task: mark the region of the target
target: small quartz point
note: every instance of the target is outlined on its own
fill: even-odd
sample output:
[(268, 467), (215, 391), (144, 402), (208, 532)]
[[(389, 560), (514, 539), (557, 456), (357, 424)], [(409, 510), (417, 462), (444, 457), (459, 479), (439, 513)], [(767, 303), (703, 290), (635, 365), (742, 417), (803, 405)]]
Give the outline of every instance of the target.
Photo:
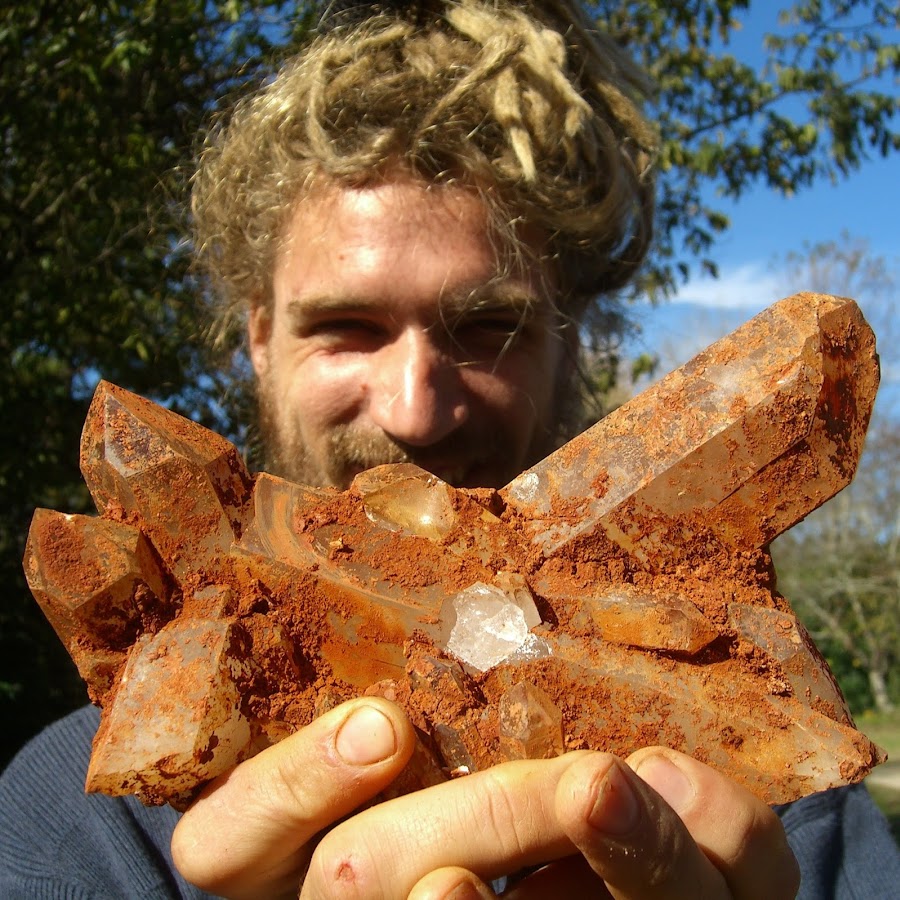
[(837, 684), (825, 661), (817, 651), (807, 631), (794, 616), (778, 610), (736, 603), (731, 603), (728, 608), (729, 623), (740, 634), (778, 661), (796, 696), (836, 721), (852, 726), (853, 722), (850, 712)]
[(407, 667), (411, 690), (424, 692), (443, 705), (450, 707), (451, 714), (457, 715), (472, 707), (477, 705), (476, 689), (471, 678), (457, 662), (428, 656), (419, 656), (411, 661)]
[(450, 602), (455, 620), (445, 649), (478, 671), (485, 671), (502, 662), (533, 659), (548, 655), (550, 651), (545, 641), (531, 633), (529, 620), (537, 624), (541, 621), (532, 601), (525, 609), (521, 603), (521, 596), (505, 591), (498, 587), (478, 582), (453, 597)]
[(878, 361), (872, 332), (853, 300), (803, 292), (778, 302), (515, 479), (501, 492), (510, 508), (520, 515), (525, 530), (548, 557), (579, 539), (599, 533), (652, 569), (688, 562), (699, 541), (710, 535), (734, 551), (760, 549), (850, 483), (859, 458), (878, 383)]
[(470, 773), (489, 766), (491, 762), (491, 755), (478, 728), (480, 715), (483, 704), (473, 680), (457, 661), (425, 655), (414, 655), (408, 667), (409, 681), (416, 708), (421, 710), (447, 770), (454, 773)]
[(564, 752), (564, 737), (561, 712), (545, 691), (527, 681), (520, 681), (502, 696), (499, 706), (499, 731), (501, 756), (507, 760), (552, 758)]
[(435, 754), (417, 736), (412, 754), (406, 766), (395, 780), (379, 795), (380, 799), (387, 800), (440, 784), (448, 780), (449, 775), (435, 758)]
[(412, 464), (395, 464), (375, 467), (362, 473), (355, 478), (352, 487), (361, 495), (366, 513), (372, 521), (390, 529), (438, 541), (449, 535), (456, 521), (450, 486), (435, 476)]
[(576, 627), (594, 626), (605, 641), (629, 646), (694, 655), (719, 637), (719, 632), (688, 598), (674, 593), (650, 593), (629, 584), (624, 583), (585, 596), (571, 624)]
[(117, 795), (138, 792), (151, 799), (188, 794), (216, 775), (225, 772), (250, 753), (251, 727), (241, 708), (240, 680), (250, 676), (247, 664), (240, 649), (234, 625), (225, 621), (195, 619), (171, 623), (155, 635), (145, 635), (134, 645), (111, 705), (107, 706), (95, 740), (85, 790)]
[(73, 658), (93, 697), (102, 696), (109, 688), (117, 668), (124, 663), (127, 650), (140, 633), (142, 621), (162, 624), (172, 613), (166, 600), (169, 593), (165, 576), (149, 542), (137, 528), (118, 522), (39, 509), (34, 514), (26, 547), (24, 566), (28, 583), (42, 610)]

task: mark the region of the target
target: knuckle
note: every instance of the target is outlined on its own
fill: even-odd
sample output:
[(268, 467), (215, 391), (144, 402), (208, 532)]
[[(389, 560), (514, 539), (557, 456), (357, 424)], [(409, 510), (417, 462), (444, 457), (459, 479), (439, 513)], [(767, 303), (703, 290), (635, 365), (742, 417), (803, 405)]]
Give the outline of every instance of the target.
[(485, 839), (513, 854), (522, 854), (527, 850), (523, 836), (533, 816), (529, 797), (507, 768), (500, 766), (485, 772), (486, 777), (479, 783), (479, 791), (471, 801), (477, 809), (478, 816), (472, 820), (481, 822), (481, 827), (487, 832)]
[(309, 789), (309, 769), (291, 754), (284, 754), (279, 756), (269, 768), (266, 777), (257, 784), (259, 807), (269, 815), (274, 808), (295, 822), (306, 822), (311, 816)]

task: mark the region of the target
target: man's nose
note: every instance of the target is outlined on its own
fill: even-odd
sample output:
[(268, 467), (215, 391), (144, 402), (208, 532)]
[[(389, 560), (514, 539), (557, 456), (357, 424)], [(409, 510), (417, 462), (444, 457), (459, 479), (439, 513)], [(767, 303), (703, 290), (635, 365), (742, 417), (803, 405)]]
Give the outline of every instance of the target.
[(469, 410), (461, 373), (454, 359), (438, 345), (433, 334), (421, 328), (407, 328), (380, 350), (372, 361), (375, 368), (370, 383), (369, 412), (374, 424), (397, 441), (414, 446), (429, 446), (444, 438), (467, 420)]

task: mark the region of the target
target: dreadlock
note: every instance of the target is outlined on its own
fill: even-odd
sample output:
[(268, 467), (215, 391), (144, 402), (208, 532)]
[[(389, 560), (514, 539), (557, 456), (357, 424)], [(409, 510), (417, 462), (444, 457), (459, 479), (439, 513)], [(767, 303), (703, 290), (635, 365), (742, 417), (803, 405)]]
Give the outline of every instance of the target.
[(193, 183), (192, 207), (197, 257), (217, 287), (226, 321), (252, 304), (270, 302), (273, 262), (288, 214), (321, 182), (361, 186), (400, 170), (434, 184), (463, 184), (481, 194), (488, 212), (491, 233), (508, 265), (523, 252), (522, 226), (544, 234), (557, 271), (562, 312), (578, 318), (593, 298), (614, 292), (630, 280), (645, 255), (652, 229), (653, 186), (650, 171), (656, 138), (640, 112), (639, 102), (649, 88), (641, 73), (609, 39), (593, 30), (576, 0), (518, 3), (507, 0), (384, 0), (374, 4), (336, 3), (326, 11), (315, 37), (263, 88), (238, 104), (229, 118), (218, 121), (208, 136)]

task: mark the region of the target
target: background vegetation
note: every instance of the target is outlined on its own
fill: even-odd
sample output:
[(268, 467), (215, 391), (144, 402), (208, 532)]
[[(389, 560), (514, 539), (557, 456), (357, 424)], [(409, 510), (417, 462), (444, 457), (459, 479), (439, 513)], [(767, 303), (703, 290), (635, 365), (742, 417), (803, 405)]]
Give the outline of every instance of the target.
[[(198, 131), (218, 102), (263, 77), (267, 64), (300, 37), (310, 17), (305, 7), (293, 3), (244, 0), (135, 0), (131, 3), (25, 0), (0, 9), (0, 233), (2, 237), (0, 357), (0, 576), (6, 592), (0, 610), (0, 765), (38, 728), (84, 700), (82, 685), (26, 590), (20, 562), (31, 512), (39, 505), (78, 513), (89, 505), (77, 466), (78, 439), (91, 391), (99, 375), (168, 404), (245, 442), (244, 395), (235, 369), (207, 359), (203, 353), (204, 297), (189, 272), (180, 203)], [(715, 236), (728, 228), (727, 218), (703, 200), (711, 186), (732, 197), (761, 186), (788, 194), (824, 178), (840, 178), (873, 155), (888, 155), (900, 148), (900, 136), (891, 121), (899, 102), (887, 85), (900, 69), (900, 49), (894, 41), (900, 21), (897, 5), (869, 0), (804, 0), (785, 11), (778, 33), (767, 38), (768, 63), (762, 69), (740, 61), (728, 47), (749, 0), (610, 0), (592, 5), (600, 24), (621, 38), (648, 67), (660, 86), (654, 107), (663, 132), (659, 238), (643, 289), (660, 297), (697, 268), (715, 271)]]

